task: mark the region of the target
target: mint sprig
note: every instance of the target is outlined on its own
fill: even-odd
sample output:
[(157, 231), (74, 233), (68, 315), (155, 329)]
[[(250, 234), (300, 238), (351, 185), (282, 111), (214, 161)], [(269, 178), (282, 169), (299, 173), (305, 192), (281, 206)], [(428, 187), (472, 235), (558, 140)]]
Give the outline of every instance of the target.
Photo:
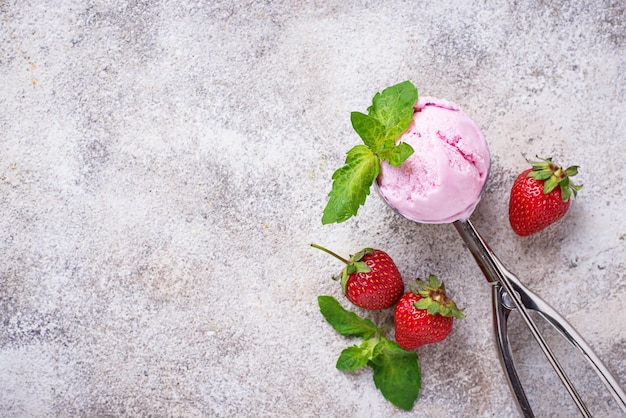
[(369, 319), (361, 319), (358, 315), (343, 308), (335, 298), (331, 296), (318, 296), (318, 303), (322, 314), (325, 318), (333, 327), (337, 332), (344, 336), (356, 336), (364, 339), (368, 339), (378, 332), (376, 325)]
[(368, 365), (373, 371), (373, 379), (376, 386), (381, 392), (384, 397), (394, 405), (405, 410), (411, 410), (418, 397), (421, 387), (421, 376), (417, 353), (402, 349), (396, 342), (388, 340), (383, 334), (383, 330), (377, 327), (371, 320), (361, 318), (356, 314), (343, 308), (333, 296), (318, 296), (318, 302), (322, 315), (340, 335), (361, 337), (365, 340), (359, 345), (350, 346), (342, 351), (336, 363), (336, 368), (340, 370), (355, 370)]
[(421, 375), (417, 355), (414, 351), (407, 351), (400, 347), (396, 342), (385, 339), (375, 347), (373, 358), (369, 363), (374, 372), (373, 377), (376, 386), (391, 403), (405, 410), (411, 410), (419, 394), (421, 386)]
[(322, 224), (340, 223), (357, 214), (359, 207), (363, 205), (370, 192), (370, 188), (380, 171), (380, 161), (384, 160), (394, 166), (400, 166), (413, 152), (412, 147), (405, 143), (395, 143), (400, 136), (410, 125), (418, 95), (417, 89), (409, 80), (387, 88), (376, 94), (373, 99), (367, 115), (359, 112), (351, 112), (351, 118), (352, 126), (365, 144), (353, 147), (347, 154), (345, 165), (335, 171), (332, 176), (333, 182), (328, 201), (322, 217)]

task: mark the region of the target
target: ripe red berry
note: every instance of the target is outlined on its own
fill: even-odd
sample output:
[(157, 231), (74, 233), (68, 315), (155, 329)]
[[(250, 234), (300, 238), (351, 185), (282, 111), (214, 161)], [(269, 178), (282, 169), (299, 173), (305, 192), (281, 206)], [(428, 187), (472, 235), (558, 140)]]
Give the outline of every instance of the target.
[(436, 276), (430, 274), (429, 284), (417, 279), (419, 290), (415, 289), (403, 295), (396, 306), (394, 313), (395, 338), (398, 345), (407, 350), (413, 350), (427, 344), (437, 343), (444, 340), (451, 332), (454, 318), (462, 319), (465, 315), (446, 294), (444, 284), (440, 285)]
[(570, 195), (575, 195), (582, 186), (571, 184), (569, 178), (577, 174), (577, 166), (572, 166), (564, 170), (549, 158), (531, 163), (533, 167), (522, 172), (516, 179), (511, 189), (509, 204), (509, 220), (512, 228), (519, 236), (528, 236), (545, 228), (562, 218), (568, 210), (570, 205)]
[(346, 263), (346, 266), (339, 275), (332, 278), (336, 280), (341, 280), (343, 292), (352, 303), (359, 307), (371, 310), (379, 310), (391, 307), (397, 302), (404, 292), (404, 284), (401, 276), (395, 264), (389, 255), (379, 249), (366, 248), (353, 255), (347, 260), (324, 248), (315, 244), (310, 245), (328, 253)]

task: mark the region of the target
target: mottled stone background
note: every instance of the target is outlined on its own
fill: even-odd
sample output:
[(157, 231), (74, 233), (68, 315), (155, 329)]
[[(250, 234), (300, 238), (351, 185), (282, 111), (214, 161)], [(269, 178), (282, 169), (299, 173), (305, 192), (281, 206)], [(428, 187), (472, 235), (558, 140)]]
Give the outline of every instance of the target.
[[(0, 415), (4, 417), (95, 416), (466, 417), (517, 416), (517, 410), (498, 361), (493, 340), (489, 287), (451, 225), (419, 225), (398, 217), (373, 195), (355, 218), (341, 225), (320, 225), (332, 172), (342, 164), (345, 152), (359, 140), (350, 125), (349, 112), (366, 110), (375, 91), (410, 78), (423, 93), (455, 101), (482, 126), (492, 151), (492, 175), (473, 221), (503, 262), (557, 309), (585, 336), (622, 385), (626, 380), (626, 218), (624, 214), (626, 113), (626, 5), (620, 0), (412, 1), (282, 1), (0, 0)], [(319, 313), (315, 298), (322, 293), (341, 297), (338, 284), (329, 279), (342, 268), (334, 259), (308, 246), (313, 241), (346, 255), (368, 245), (384, 249), (394, 257), (406, 282), (432, 272), (441, 276), (468, 316), (444, 343), (419, 349), (424, 388), (413, 412), (404, 413), (385, 401), (375, 387), (369, 370), (344, 373), (334, 369), (339, 351), (354, 342), (336, 334)], [(523, 239), (513, 234), (506, 219), (508, 189), (529, 156), (550, 155), (564, 164), (580, 164), (579, 181), (585, 185), (565, 219), (540, 234)], [(523, 378), (538, 416), (576, 416), (576, 409), (515, 317), (513, 335)], [(550, 339), (596, 416), (622, 416), (615, 404), (575, 354), (556, 337)], [(370, 316), (384, 323), (391, 311)]]

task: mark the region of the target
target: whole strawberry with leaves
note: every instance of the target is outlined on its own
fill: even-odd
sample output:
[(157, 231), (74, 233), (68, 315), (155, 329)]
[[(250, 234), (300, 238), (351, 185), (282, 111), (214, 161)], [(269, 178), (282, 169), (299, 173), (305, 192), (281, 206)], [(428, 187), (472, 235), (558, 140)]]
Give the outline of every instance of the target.
[(553, 162), (551, 157), (537, 161), (528, 161), (532, 167), (518, 175), (511, 189), (509, 204), (509, 221), (514, 232), (521, 236), (527, 236), (542, 230), (562, 218), (569, 209), (572, 194), (574, 198), (583, 185), (575, 185), (570, 182), (570, 178), (576, 175), (578, 171), (578, 166), (571, 166), (565, 169)]
[(438, 277), (431, 274), (428, 282), (418, 279), (410, 291), (402, 296), (395, 308), (394, 315), (395, 339), (399, 346), (406, 350), (413, 350), (425, 345), (443, 341), (452, 331), (454, 317), (462, 320), (465, 316), (462, 309), (458, 309), (453, 300), (447, 296), (444, 283), (439, 283)]
[(327, 249), (316, 244), (310, 244), (315, 248), (319, 249), (333, 256), (346, 264), (339, 276), (334, 276), (333, 280), (340, 280), (343, 292), (350, 302), (359, 307), (370, 310), (379, 310), (391, 307), (397, 302), (404, 292), (404, 284), (401, 276), (395, 264), (389, 255), (382, 250), (370, 248), (366, 248), (360, 251), (346, 259)]

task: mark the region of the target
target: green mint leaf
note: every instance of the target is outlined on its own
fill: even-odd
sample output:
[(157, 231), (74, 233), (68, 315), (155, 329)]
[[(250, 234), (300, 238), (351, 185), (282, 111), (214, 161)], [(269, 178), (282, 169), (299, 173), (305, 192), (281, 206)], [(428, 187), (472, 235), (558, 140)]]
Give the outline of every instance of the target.
[(370, 188), (380, 171), (380, 166), (379, 159), (366, 145), (357, 145), (348, 152), (346, 159), (346, 165), (336, 170), (333, 176), (333, 183), (331, 191), (329, 194), (330, 198), (324, 210), (322, 221), (323, 224), (335, 223), (343, 222), (356, 214), (360, 206), (363, 205), (367, 196), (370, 192)]
[(368, 109), (368, 114), (379, 121), (385, 127), (386, 133), (386, 139), (391, 139), (394, 141), (407, 129), (412, 119), (414, 111), (414, 106), (417, 101), (418, 93), (414, 85), (409, 81), (406, 81), (387, 88), (374, 96), (373, 103)]
[(340, 370), (355, 370), (364, 366), (365, 366), (372, 357), (373, 351), (379, 340), (370, 339), (365, 341), (359, 346), (354, 345), (343, 350), (336, 364), (336, 368)]
[(374, 349), (373, 357), (369, 364), (374, 372), (373, 378), (376, 386), (381, 392), (386, 399), (399, 408), (406, 410), (411, 410), (419, 394), (421, 386), (421, 376), (417, 354), (413, 351), (407, 351), (403, 349), (395, 342), (384, 339)]
[(378, 329), (374, 323), (370, 320), (361, 318), (358, 315), (343, 308), (335, 298), (331, 296), (318, 296), (318, 302), (321, 312), (324, 317), (339, 334), (346, 336), (355, 336), (367, 339), (377, 333)]
[(336, 368), (340, 370), (355, 370), (362, 367), (366, 365), (369, 360), (369, 353), (361, 348), (355, 345), (347, 348), (342, 351), (338, 360), (336, 364)]
[(377, 119), (359, 112), (351, 112), (351, 120), (353, 128), (361, 138), (367, 147), (369, 147), (375, 154), (379, 148), (383, 147), (385, 135), (385, 126), (380, 123)]
[(345, 165), (334, 172), (332, 189), (329, 194), (330, 198), (324, 210), (321, 224), (340, 223), (357, 214), (359, 207), (364, 204), (370, 189), (380, 170), (380, 159), (387, 161), (392, 165), (397, 166), (401, 164), (413, 153), (413, 149), (407, 144), (394, 144), (400, 135), (410, 126), (414, 112), (414, 107), (418, 96), (416, 87), (408, 80), (385, 89), (375, 95), (366, 115), (359, 112), (351, 112), (351, 119), (353, 127), (363, 141), (365, 145), (358, 145), (348, 152)]
[(414, 150), (409, 144), (402, 142), (387, 151), (379, 153), (380, 158), (387, 161), (390, 165), (395, 166), (400, 166), (407, 158), (413, 154)]

